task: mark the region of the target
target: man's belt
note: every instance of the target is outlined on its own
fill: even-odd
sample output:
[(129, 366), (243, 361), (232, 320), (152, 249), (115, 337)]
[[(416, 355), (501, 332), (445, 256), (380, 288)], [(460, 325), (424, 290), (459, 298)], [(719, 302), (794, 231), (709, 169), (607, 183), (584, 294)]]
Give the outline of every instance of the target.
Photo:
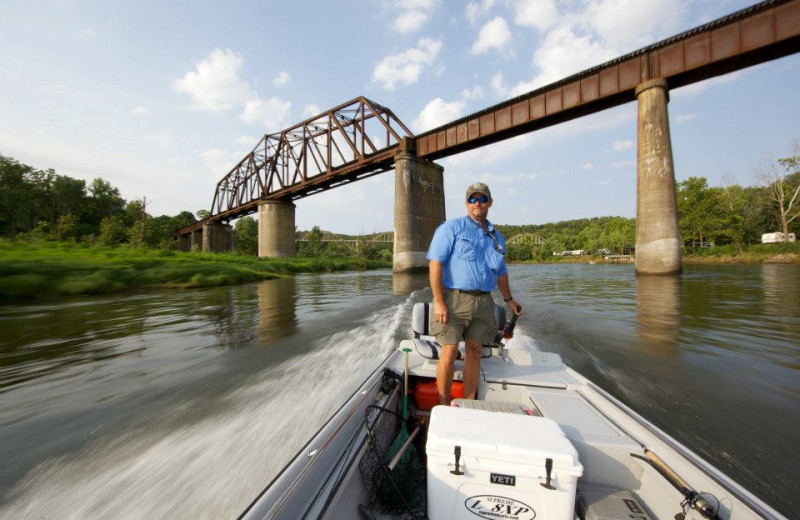
[(449, 289), (451, 290), (470, 295), (474, 296), (478, 296), (486, 294), (490, 294), (491, 293), (487, 291), (475, 290), (469, 290), (453, 289)]

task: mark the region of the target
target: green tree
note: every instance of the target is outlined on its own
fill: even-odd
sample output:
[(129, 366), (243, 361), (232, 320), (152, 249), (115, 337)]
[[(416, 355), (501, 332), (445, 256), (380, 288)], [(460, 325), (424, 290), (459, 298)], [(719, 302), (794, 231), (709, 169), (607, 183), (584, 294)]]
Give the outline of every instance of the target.
[(322, 240), (322, 233), (319, 226), (314, 226), (311, 231), (306, 234), (306, 242), (304, 245), (304, 256), (313, 257), (321, 256), (323, 247)]
[(233, 238), (234, 250), (241, 254), (250, 255), (258, 255), (258, 222), (252, 217), (246, 216), (237, 220), (234, 229), (234, 236)]
[(636, 224), (635, 219), (628, 219), (621, 217), (614, 217), (607, 221), (604, 226), (603, 234), (604, 238), (603, 243), (606, 244), (602, 247), (609, 249), (617, 254), (621, 254), (626, 246), (630, 246), (635, 244), (635, 228)]
[(101, 178), (95, 178), (91, 183), (89, 187), (89, 196), (85, 204), (85, 221), (89, 228), (102, 235), (101, 224), (104, 219), (116, 216), (123, 212), (125, 205), (125, 201), (120, 195), (119, 190), (106, 181)]
[(129, 237), (129, 229), (120, 215), (103, 218), (100, 224), (100, 229), (98, 237), (98, 242), (107, 246), (117, 246), (127, 241)]
[(85, 181), (61, 175), (53, 175), (51, 186), (51, 206), (55, 211), (55, 215), (48, 220), (53, 221), (61, 216), (68, 215), (73, 215), (77, 222), (85, 211), (85, 207), (87, 195)]
[(31, 179), (34, 171), (32, 167), (21, 164), (15, 160), (0, 155), (0, 234), (14, 238), (20, 232), (29, 231), (35, 227), (39, 219), (35, 206), (30, 203), (34, 196), (34, 191)]
[(684, 181), (677, 184), (677, 203), (679, 219), (680, 233), (684, 241), (695, 241), (701, 244), (708, 241), (709, 236), (720, 228), (719, 216), (718, 212), (719, 206), (718, 201), (713, 191), (708, 188), (706, 177), (691, 177)]

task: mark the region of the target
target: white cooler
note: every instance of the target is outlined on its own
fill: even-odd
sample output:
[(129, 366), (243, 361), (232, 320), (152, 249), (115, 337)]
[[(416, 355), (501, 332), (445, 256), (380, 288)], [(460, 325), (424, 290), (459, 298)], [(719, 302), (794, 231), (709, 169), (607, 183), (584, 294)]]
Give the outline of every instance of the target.
[[(575, 500), (577, 480), (584, 472), (575, 449), (555, 422), (547, 418), (456, 407), (437, 406), (432, 409), (426, 446), (427, 458), (427, 488), (428, 516), (430, 520), (475, 520), (476, 516), (489, 519), (514, 520), (573, 520), (575, 516)], [(456, 474), (456, 447), (461, 448), (458, 468), (460, 475)], [(546, 468), (551, 465), (549, 488), (542, 484), (548, 484)]]

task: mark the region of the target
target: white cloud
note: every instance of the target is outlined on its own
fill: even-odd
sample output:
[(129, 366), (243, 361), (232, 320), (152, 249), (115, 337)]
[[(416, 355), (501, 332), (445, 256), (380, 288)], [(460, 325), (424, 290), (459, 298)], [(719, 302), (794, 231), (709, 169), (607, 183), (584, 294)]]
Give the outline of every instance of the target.
[(497, 95), (504, 97), (508, 92), (505, 86), (504, 81), (504, 76), (501, 70), (494, 75), (490, 81), (490, 85)]
[(201, 153), (203, 160), (208, 164), (209, 168), (213, 171), (215, 176), (221, 177), (231, 171), (234, 166), (242, 159), (243, 153), (236, 151), (232, 151), (221, 149), (210, 149)]
[(681, 123), (688, 122), (694, 120), (697, 116), (697, 114), (693, 113), (691, 114), (680, 114), (675, 116), (675, 120), (677, 123)]
[(473, 100), (482, 98), (485, 96), (485, 92), (481, 86), (476, 86), (471, 89), (464, 89), (461, 94), (464, 99)]
[[(523, 94), (614, 58), (626, 52), (650, 43), (677, 31), (685, 14), (689, 0), (584, 0), (580, 2), (557, 2), (553, 0), (521, 0), (514, 4), (515, 24), (533, 27), (545, 33), (533, 56), (535, 74), (532, 79), (520, 81), (515, 87), (502, 89), (509, 97)], [(663, 13), (657, 17), (652, 13)]]
[(624, 151), (629, 150), (633, 148), (633, 142), (630, 140), (621, 141), (615, 140), (613, 144), (613, 149), (616, 151)]
[(539, 30), (543, 31), (553, 26), (557, 22), (559, 13), (554, 1), (552, 0), (523, 0), (515, 4), (515, 24), (534, 27)]
[(254, 99), (247, 102), (243, 112), (240, 116), (241, 121), (252, 123), (260, 123), (267, 127), (268, 133), (280, 130), (284, 127), (291, 108), (291, 102), (285, 101), (275, 97), (267, 99)]
[(251, 136), (241, 136), (235, 140), (236, 145), (237, 144), (251, 147), (255, 146), (260, 138), (256, 138)]
[(589, 162), (587, 162), (581, 166), (581, 169), (585, 171), (591, 171), (595, 168), (594, 167), (593, 163)]
[(473, 26), (477, 25), (478, 19), (483, 16), (495, 5), (496, 1), (494, 0), (482, 0), (480, 1), (470, 2), (466, 8), (466, 15)]
[(392, 25), (392, 29), (399, 33), (404, 34), (417, 31), (428, 21), (429, 17), (427, 13), (420, 11), (409, 11), (398, 16), (394, 21)]
[(616, 57), (618, 53), (614, 48), (605, 45), (589, 35), (579, 36), (569, 27), (563, 26), (551, 31), (534, 54), (533, 61), (540, 71), (539, 75), (531, 82), (534, 88), (546, 85)]
[(681, 28), (681, 23), (687, 8), (687, 0), (592, 0), (581, 17), (596, 33), (601, 40), (614, 47), (621, 48), (625, 51), (633, 50), (675, 33)]
[(465, 102), (456, 101), (451, 103), (447, 103), (440, 98), (436, 98), (428, 103), (421, 112), (419, 116), (411, 123), (417, 132), (422, 132), (432, 129), (459, 118), (463, 113), (466, 106)]
[[(181, 79), (174, 81), (174, 88), (179, 91), (191, 95), (194, 102), (189, 108), (201, 110), (218, 111), (229, 109), (238, 106), (242, 108), (240, 120), (250, 123), (258, 123), (266, 126), (271, 131), (277, 130), (284, 125), (291, 107), (291, 103), (276, 97), (262, 99), (239, 74), (244, 61), (242, 55), (229, 49), (223, 50), (215, 49), (208, 57), (196, 65), (195, 71), (190, 71)], [(273, 84), (290, 80), (288, 73), (282, 72), (273, 80)]]
[(473, 44), (471, 51), (474, 54), (484, 54), (492, 50), (503, 54), (509, 51), (509, 44), (511, 41), (511, 33), (506, 22), (502, 17), (499, 16), (483, 25), (479, 32), (478, 38)]
[(304, 109), (302, 114), (304, 118), (309, 118), (318, 115), (321, 111), (316, 104), (311, 103), (306, 105)]
[(430, 19), (440, 0), (397, 0), (390, 5), (396, 10), (402, 11), (393, 21), (391, 26), (392, 30), (402, 34), (414, 32), (422, 28)]
[(190, 71), (182, 78), (175, 81), (173, 85), (176, 90), (191, 95), (193, 102), (191, 108), (200, 110), (217, 111), (229, 109), (245, 100), (255, 97), (254, 93), (248, 84), (239, 77), (239, 71), (245, 59), (239, 54), (229, 49), (223, 50), (215, 49), (208, 57), (197, 64), (194, 71)]
[(425, 38), (419, 40), (416, 47), (397, 54), (385, 57), (376, 67), (373, 72), (373, 81), (381, 83), (386, 90), (394, 90), (399, 83), (409, 85), (417, 82), (424, 68), (431, 65), (436, 58), (442, 46), (442, 41)]
[(286, 84), (290, 82), (291, 78), (289, 74), (285, 71), (281, 71), (272, 81), (273, 84), (277, 86), (281, 86)]
[(131, 110), (131, 114), (137, 116), (144, 116), (151, 115), (152, 111), (145, 107), (141, 106), (138, 106)]

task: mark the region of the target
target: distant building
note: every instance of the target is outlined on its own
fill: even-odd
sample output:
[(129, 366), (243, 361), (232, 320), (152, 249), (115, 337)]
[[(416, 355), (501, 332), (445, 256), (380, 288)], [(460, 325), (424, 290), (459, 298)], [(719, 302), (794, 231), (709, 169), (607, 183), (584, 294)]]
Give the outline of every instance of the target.
[(762, 243), (766, 244), (771, 243), (794, 242), (796, 241), (796, 235), (793, 233), (788, 233), (788, 239), (784, 241), (784, 233), (780, 232), (775, 232), (771, 233), (767, 233), (763, 234), (761, 239)]

